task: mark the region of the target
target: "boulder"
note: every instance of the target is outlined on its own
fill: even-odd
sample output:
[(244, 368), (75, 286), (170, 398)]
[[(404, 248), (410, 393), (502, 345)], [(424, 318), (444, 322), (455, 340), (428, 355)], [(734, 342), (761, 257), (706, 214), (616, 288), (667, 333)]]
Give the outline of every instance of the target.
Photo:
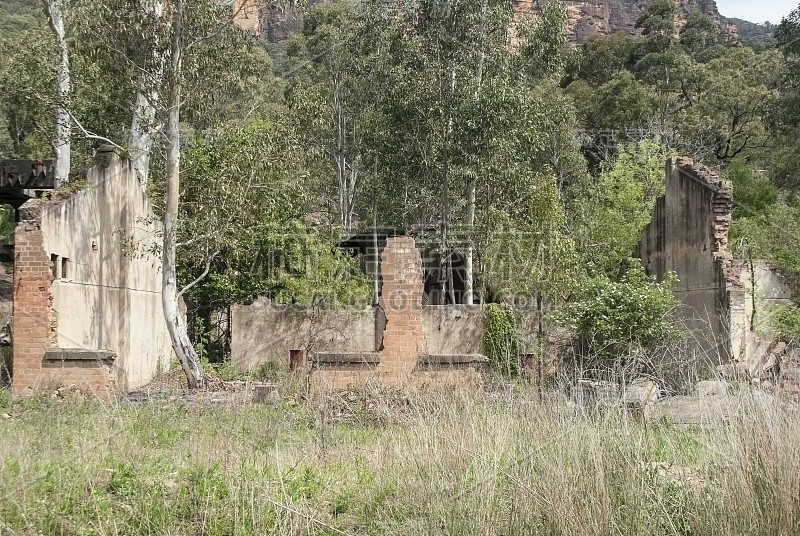
[(579, 380), (576, 386), (572, 388), (571, 402), (577, 406), (590, 407), (609, 407), (617, 404), (620, 398), (619, 389), (616, 383), (606, 381), (586, 380)]
[(723, 380), (732, 381), (748, 380), (750, 377), (748, 369), (745, 363), (739, 361), (716, 366), (716, 371)]

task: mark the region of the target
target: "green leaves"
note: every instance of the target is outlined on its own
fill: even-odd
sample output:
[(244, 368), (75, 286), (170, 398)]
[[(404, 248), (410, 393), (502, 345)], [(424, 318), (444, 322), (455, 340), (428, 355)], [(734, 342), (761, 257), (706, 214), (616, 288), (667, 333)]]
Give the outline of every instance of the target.
[(579, 291), (577, 299), (573, 300), (562, 312), (552, 315), (554, 321), (577, 331), (588, 346), (590, 359), (602, 362), (624, 356), (633, 348), (648, 348), (674, 334), (675, 330), (668, 317), (668, 312), (678, 304), (672, 293), (672, 289), (677, 282), (675, 274), (670, 272), (661, 284), (646, 275), (638, 259), (631, 259), (630, 267), (618, 282), (602, 274), (588, 280)]
[(263, 294), (281, 303), (315, 303), (323, 300), (329, 304), (354, 302), (366, 303), (370, 295), (370, 287), (355, 260), (336, 250), (330, 240), (316, 234), (304, 220), (306, 186), (303, 182), (303, 152), (298, 147), (299, 137), (291, 124), (256, 121), (241, 127), (230, 126), (212, 139), (197, 141), (185, 151), (182, 193), (179, 261), (181, 282), (185, 285), (203, 273), (208, 263), (209, 277), (188, 292), (191, 303), (222, 308), (232, 303), (252, 301)]
[(614, 164), (604, 168), (597, 177), (576, 185), (572, 194), (574, 203), (571, 211), (577, 220), (576, 235), (580, 250), (584, 253), (584, 263), (600, 273), (612, 276), (618, 272), (620, 264), (632, 254), (644, 228), (650, 221), (653, 208), (658, 197), (664, 194), (664, 164), (669, 156), (675, 156), (672, 149), (649, 140), (644, 140), (635, 144), (621, 147)]
[(483, 341), (485, 350), (491, 366), (499, 372), (511, 376), (518, 375), (521, 369), (520, 356), (520, 335), (516, 313), (510, 305), (492, 303), (487, 306)]

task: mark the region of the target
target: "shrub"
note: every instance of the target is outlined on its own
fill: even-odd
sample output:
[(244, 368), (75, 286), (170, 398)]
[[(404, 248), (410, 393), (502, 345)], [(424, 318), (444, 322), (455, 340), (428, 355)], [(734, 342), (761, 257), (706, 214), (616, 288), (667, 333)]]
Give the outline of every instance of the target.
[(778, 337), (788, 341), (800, 338), (800, 307), (794, 305), (776, 305), (771, 307), (770, 323), (772, 329), (774, 329)]
[(675, 333), (675, 329), (668, 317), (668, 312), (678, 304), (671, 291), (678, 279), (674, 273), (669, 273), (663, 282), (659, 283), (646, 275), (638, 260), (631, 262), (627, 272), (616, 282), (603, 274), (589, 279), (579, 292), (579, 296), (561, 312), (551, 316), (556, 322), (575, 330), (586, 344), (589, 357), (602, 362), (615, 359), (636, 349), (652, 347)]
[(518, 374), (520, 369), (519, 355), (520, 338), (517, 317), (510, 305), (493, 303), (488, 305), (484, 337), (484, 347), (492, 367), (503, 374), (514, 375)]

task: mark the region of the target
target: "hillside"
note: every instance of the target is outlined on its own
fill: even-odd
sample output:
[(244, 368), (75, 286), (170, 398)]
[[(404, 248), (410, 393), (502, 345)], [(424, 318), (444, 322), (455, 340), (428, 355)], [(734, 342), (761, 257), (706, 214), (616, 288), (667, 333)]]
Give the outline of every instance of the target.
[(29, 29), (41, 23), (44, 19), (42, 8), (38, 0), (3, 0), (0, 4), (0, 39), (10, 38), (22, 31)]
[(768, 46), (775, 43), (773, 36), (777, 25), (769, 23), (755, 23), (736, 18), (727, 18), (723, 17), (723, 22), (730, 27), (734, 27), (739, 38), (745, 45), (753, 47)]

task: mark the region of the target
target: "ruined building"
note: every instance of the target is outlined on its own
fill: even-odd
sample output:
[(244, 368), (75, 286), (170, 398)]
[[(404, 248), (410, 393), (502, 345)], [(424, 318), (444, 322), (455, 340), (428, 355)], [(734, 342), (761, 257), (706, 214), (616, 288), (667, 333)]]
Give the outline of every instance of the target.
[(689, 330), (699, 350), (716, 363), (724, 363), (732, 360), (744, 364), (752, 373), (769, 366), (785, 350), (786, 345), (756, 334), (755, 311), (770, 303), (789, 303), (790, 291), (778, 273), (764, 261), (734, 259), (728, 245), (728, 233), (731, 223), (733, 184), (722, 179), (710, 169), (687, 158), (674, 158), (667, 162), (665, 179), (666, 194), (657, 201), (651, 222), (644, 231), (638, 252), (646, 271), (660, 279), (669, 271), (675, 272), (680, 280), (674, 294), (683, 304), (677, 315)]
[(99, 163), (87, 171), (87, 187), (64, 198), (43, 199), (31, 198), (19, 205), (14, 247), (13, 296), (13, 391), (18, 392), (50, 385), (72, 385), (89, 388), (105, 396), (146, 384), (160, 371), (167, 368), (172, 352), (162, 312), (160, 258), (152, 246), (159, 239), (160, 223), (154, 219), (150, 205), (130, 162), (122, 159), (113, 149), (99, 153)]
[[(161, 262), (157, 246), (161, 230), (132, 165), (113, 150), (100, 151), (98, 164), (88, 170), (86, 187), (63, 197), (38, 195), (55, 187), (45, 165), (28, 162), (3, 163), (0, 196), (18, 210), (13, 249), (13, 388), (15, 392), (57, 384), (84, 387), (109, 397), (144, 385), (168, 366), (172, 353), (161, 305)], [(378, 381), (392, 385), (454, 385), (479, 388), (487, 363), (483, 340), (486, 311), (483, 305), (428, 305), (424, 303), (426, 272), (421, 251), (411, 235), (388, 232), (372, 257), (379, 272), (379, 297), (375, 306), (327, 310), (316, 307), (278, 306), (263, 298), (250, 305), (231, 308), (232, 362), (238, 370), (251, 370), (265, 363), (305, 370), (311, 390), (339, 388), (366, 381)], [(776, 365), (787, 346), (755, 331), (758, 314), (771, 303), (787, 303), (790, 295), (779, 274), (763, 261), (735, 260), (728, 247), (728, 231), (731, 223), (732, 185), (707, 168), (682, 157), (666, 163), (666, 194), (659, 200), (639, 246), (640, 259), (649, 273), (659, 278), (674, 270), (681, 281), (675, 291), (683, 306), (677, 313), (697, 341), (697, 349), (716, 363), (738, 362), (753, 376)], [(560, 356), (567, 345), (562, 335), (544, 333), (535, 309), (527, 308), (521, 314), (522, 353), (543, 350), (546, 357)]]

